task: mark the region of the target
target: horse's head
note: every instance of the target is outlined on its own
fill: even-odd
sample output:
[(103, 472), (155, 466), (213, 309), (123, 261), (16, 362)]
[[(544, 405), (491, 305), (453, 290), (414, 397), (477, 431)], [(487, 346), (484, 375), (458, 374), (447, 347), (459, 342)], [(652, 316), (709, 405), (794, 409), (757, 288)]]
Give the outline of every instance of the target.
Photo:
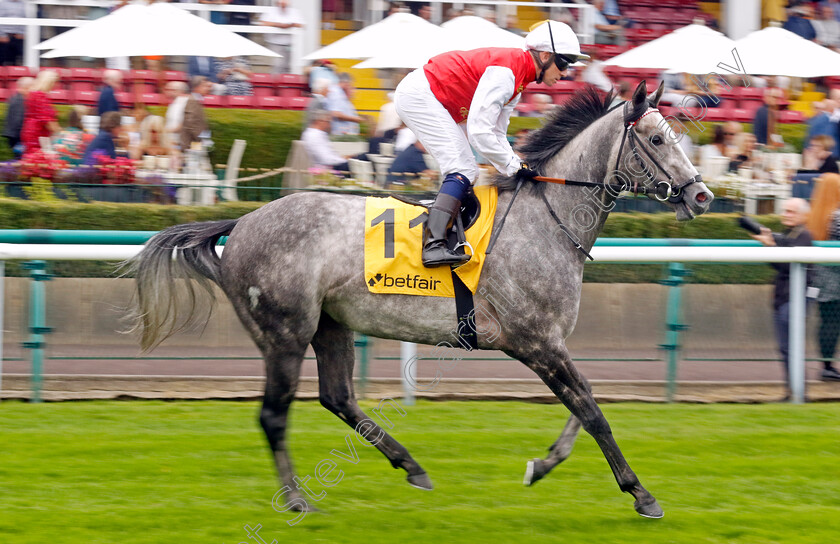
[(630, 186), (642, 185), (656, 190), (648, 193), (649, 197), (666, 202), (674, 208), (679, 221), (689, 220), (709, 210), (713, 195), (702, 181), (697, 169), (692, 165), (679, 144), (679, 138), (684, 135), (676, 133), (657, 108), (663, 92), (663, 84), (651, 95), (647, 96), (646, 85), (644, 79), (637, 87), (631, 100), (623, 105), (625, 132), (614, 172), (625, 184), (629, 181)]

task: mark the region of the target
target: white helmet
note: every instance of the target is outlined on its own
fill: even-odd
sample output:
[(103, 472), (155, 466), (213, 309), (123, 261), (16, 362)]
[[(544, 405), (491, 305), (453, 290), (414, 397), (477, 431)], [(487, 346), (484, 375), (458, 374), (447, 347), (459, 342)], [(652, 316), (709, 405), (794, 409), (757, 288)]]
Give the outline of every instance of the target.
[(578, 39), (571, 27), (561, 22), (546, 20), (532, 26), (525, 39), (527, 48), (538, 51), (543, 51), (561, 55), (568, 58), (572, 63), (581, 59), (589, 59), (588, 55), (581, 53)]

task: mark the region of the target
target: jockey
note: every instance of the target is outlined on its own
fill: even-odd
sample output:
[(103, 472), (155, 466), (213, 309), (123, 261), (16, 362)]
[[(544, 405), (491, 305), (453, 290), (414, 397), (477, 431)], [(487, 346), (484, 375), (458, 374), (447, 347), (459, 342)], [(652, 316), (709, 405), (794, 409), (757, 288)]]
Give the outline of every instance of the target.
[(524, 87), (534, 81), (551, 86), (565, 74), (569, 65), (588, 56), (581, 53), (578, 40), (573, 30), (565, 23), (545, 21), (535, 25), (525, 39), (526, 49), (506, 48), (485, 48), (468, 51), (452, 51), (431, 58), (425, 66), (410, 73), (396, 88), (394, 101), (398, 114), (438, 163), (444, 179), (434, 203), (430, 208), (423, 236), (422, 263), (428, 267), (447, 265), (458, 266), (469, 260), (470, 256), (459, 254), (447, 248), (446, 234), (472, 184), (478, 179), (479, 171), (471, 146), (503, 175), (531, 178), (537, 175), (514, 154), (506, 136), (510, 117)]

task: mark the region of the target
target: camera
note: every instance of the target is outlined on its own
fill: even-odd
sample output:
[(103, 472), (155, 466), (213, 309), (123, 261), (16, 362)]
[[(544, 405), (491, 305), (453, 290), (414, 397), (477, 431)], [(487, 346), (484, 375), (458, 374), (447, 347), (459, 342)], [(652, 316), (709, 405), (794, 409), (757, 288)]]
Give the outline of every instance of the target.
[(761, 233), (762, 225), (753, 219), (748, 216), (744, 215), (738, 218), (738, 223), (740, 227), (744, 229), (753, 234), (757, 235)]

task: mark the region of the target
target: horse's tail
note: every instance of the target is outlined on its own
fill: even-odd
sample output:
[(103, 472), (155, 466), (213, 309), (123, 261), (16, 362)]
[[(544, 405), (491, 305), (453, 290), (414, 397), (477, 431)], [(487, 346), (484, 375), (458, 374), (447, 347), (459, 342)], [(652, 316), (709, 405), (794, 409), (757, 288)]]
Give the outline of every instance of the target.
[[(136, 292), (132, 314), (133, 324), (132, 332), (139, 332), (141, 347), (145, 351), (155, 347), (167, 338), (191, 325), (196, 319), (198, 298), (195, 286), (195, 282), (210, 296), (211, 304), (204, 325), (209, 319), (215, 297), (211, 281), (220, 284), (221, 261), (215, 251), (215, 246), (220, 238), (231, 233), (238, 220), (219, 221), (192, 223), (170, 227), (153, 236), (138, 255), (126, 263), (127, 273), (134, 275)], [(183, 288), (179, 289), (175, 279), (184, 279)]]

